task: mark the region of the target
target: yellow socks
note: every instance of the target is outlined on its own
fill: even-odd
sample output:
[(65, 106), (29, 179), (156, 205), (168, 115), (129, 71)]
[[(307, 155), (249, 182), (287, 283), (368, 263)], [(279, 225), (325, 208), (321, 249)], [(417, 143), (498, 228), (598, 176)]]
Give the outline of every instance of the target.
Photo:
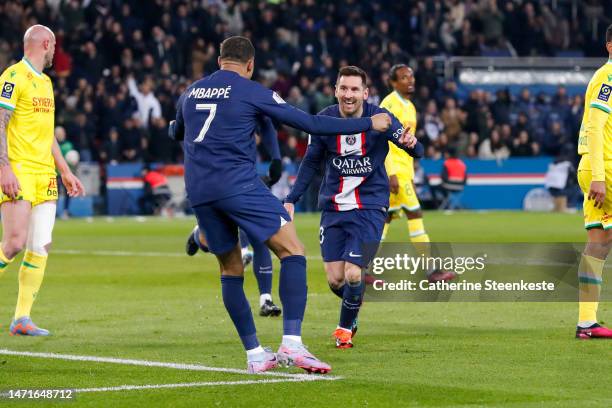
[(425, 243), (430, 242), (429, 237), (425, 231), (422, 217), (417, 219), (410, 219), (407, 221), (410, 238), (413, 243)]
[(589, 255), (583, 254), (578, 268), (579, 286), (579, 326), (589, 326), (597, 322), (596, 314), (598, 309), (599, 297), (601, 287), (603, 268), (606, 260), (599, 259)]
[(390, 223), (385, 223), (384, 226), (382, 234), (381, 241), (384, 241), (386, 238), (390, 225)]
[(8, 259), (2, 251), (1, 247), (0, 250), (0, 278), (4, 273), (6, 269), (7, 269), (9, 264), (14, 260), (12, 259)]
[(47, 255), (42, 255), (26, 250), (22, 263), (19, 270), (19, 290), (15, 315), (15, 320), (25, 316), (30, 316), (30, 312), (33, 304), (42, 282), (47, 260)]

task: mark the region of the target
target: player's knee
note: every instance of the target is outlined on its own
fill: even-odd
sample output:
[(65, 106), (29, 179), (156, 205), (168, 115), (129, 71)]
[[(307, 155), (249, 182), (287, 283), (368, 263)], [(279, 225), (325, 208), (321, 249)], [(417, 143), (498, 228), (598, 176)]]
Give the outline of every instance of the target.
[(341, 289), (345, 283), (345, 281), (343, 278), (339, 277), (332, 276), (328, 276), (328, 284), (330, 288), (332, 291)]
[(6, 237), (5, 242), (5, 248), (6, 252), (5, 254), (8, 258), (12, 258), (19, 253), (25, 249), (27, 238), (27, 234), (21, 232), (17, 232)]
[(357, 268), (347, 268), (345, 271), (345, 279), (350, 283), (356, 283), (361, 281), (361, 270), (358, 266)]
[(612, 247), (612, 240), (607, 239), (602, 242), (589, 242), (586, 244), (584, 253), (587, 255), (592, 256), (596, 258), (602, 259), (606, 259)]

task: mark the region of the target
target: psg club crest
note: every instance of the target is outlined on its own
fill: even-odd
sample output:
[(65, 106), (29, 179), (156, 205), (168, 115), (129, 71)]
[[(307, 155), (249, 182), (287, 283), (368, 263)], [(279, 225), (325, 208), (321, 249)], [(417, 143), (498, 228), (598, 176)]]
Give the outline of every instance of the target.
[(356, 142), (356, 136), (352, 135), (346, 137), (346, 142), (349, 146), (353, 146)]

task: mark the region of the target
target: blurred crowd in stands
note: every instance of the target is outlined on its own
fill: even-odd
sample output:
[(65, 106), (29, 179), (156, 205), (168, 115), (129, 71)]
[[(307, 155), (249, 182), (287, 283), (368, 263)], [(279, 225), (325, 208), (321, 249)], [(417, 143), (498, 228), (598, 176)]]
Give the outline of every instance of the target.
[[(217, 45), (227, 36), (241, 34), (252, 39), (256, 48), (257, 78), (298, 108), (314, 113), (335, 102), (333, 88), (339, 66), (357, 64), (370, 74), (370, 102), (377, 103), (388, 93), (388, 70), (395, 63), (409, 63), (415, 70), (417, 88), (413, 100), (419, 114), (418, 134), (427, 147), (427, 157), (440, 158), (451, 147), (465, 157), (489, 159), (513, 156), (555, 155), (575, 144), (583, 107), (581, 96), (570, 96), (561, 86), (554, 95), (522, 93), (514, 98), (504, 89), (492, 94), (476, 90), (465, 100), (456, 99), (456, 82), (442, 80), (431, 57), (443, 55), (474, 56), (518, 56), (593, 55), (601, 57), (601, 34), (612, 15), (612, 1), (604, 0), (513, 0), (423, 0), (419, 1), (365, 0), (322, 1), (308, 0), (189, 0), (5, 0), (0, 2), (0, 63), (2, 69), (21, 58), (23, 32), (34, 23), (49, 25), (58, 36), (54, 66), (49, 73), (54, 80), (56, 99), (56, 125), (62, 126), (83, 160), (105, 163), (139, 161), (172, 162), (181, 161), (181, 149), (166, 137), (167, 122), (174, 117), (176, 101), (189, 82), (217, 69)], [(280, 127), (281, 152), (285, 159), (297, 162), (306, 150), (307, 136), (292, 129)], [(260, 160), (268, 159), (267, 152), (260, 148)]]

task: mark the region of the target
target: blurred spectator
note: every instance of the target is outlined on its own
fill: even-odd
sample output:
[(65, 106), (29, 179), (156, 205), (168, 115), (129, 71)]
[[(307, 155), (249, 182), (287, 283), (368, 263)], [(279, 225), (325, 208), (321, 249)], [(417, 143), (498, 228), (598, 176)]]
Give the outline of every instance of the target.
[(138, 87), (134, 78), (131, 75), (128, 79), (128, 84), (130, 95), (136, 100), (138, 108), (137, 114), (135, 116), (138, 121), (138, 126), (144, 128), (148, 128), (149, 124), (149, 119), (156, 119), (161, 117), (161, 107), (159, 102), (152, 92), (152, 84), (150, 79), (147, 79)]
[(545, 179), (545, 186), (553, 197), (554, 203), (554, 210), (557, 212), (563, 212), (567, 211), (568, 196), (572, 187), (576, 185), (576, 170), (569, 156), (563, 153), (556, 157), (553, 163), (549, 164)]
[(543, 146), (544, 153), (549, 154), (547, 155), (555, 156), (559, 154), (564, 146), (571, 143), (569, 137), (565, 131), (562, 127), (560, 122), (553, 122), (550, 128), (550, 130), (546, 135), (543, 141)]
[(441, 185), (442, 191), (445, 197), (443, 202), (440, 208), (453, 210), (462, 208), (461, 200), (463, 191), (467, 182), (467, 165), (458, 156), (456, 149), (450, 148), (448, 151), (448, 156), (443, 164), (441, 175)]
[(432, 100), (428, 102), (427, 106), (423, 120), (423, 128), (426, 136), (429, 142), (436, 141), (444, 128), (444, 124), (438, 115), (436, 102)]
[(539, 147), (537, 143), (531, 141), (528, 133), (526, 130), (522, 130), (519, 134), (517, 138), (514, 139), (512, 143), (511, 152), (512, 156), (519, 157), (528, 157), (537, 155), (539, 151)]
[[(583, 101), (560, 87), (554, 96), (538, 95), (537, 99), (526, 88), (517, 99), (504, 90), (496, 91), (494, 98), (481, 90), (472, 90), (466, 101), (452, 78), (442, 79), (444, 72), (436, 57), (448, 55), (466, 56), (525, 55), (547, 56), (565, 52), (588, 56), (602, 56), (598, 41), (612, 13), (612, 1), (593, 0), (572, 8), (564, 1), (433, 0), (429, 1), (379, 2), (347, 0), (337, 2), (240, 0), (204, 1), (150, 1), (142, 8), (139, 2), (62, 0), (44, 1), (0, 1), (0, 64), (4, 67), (21, 58), (22, 28), (35, 22), (49, 25), (56, 33), (57, 42), (54, 68), (47, 71), (54, 81), (57, 124), (65, 127), (68, 137), (85, 160), (111, 161), (104, 147), (109, 147), (111, 128), (119, 129), (118, 142), (123, 160), (177, 161), (180, 157), (180, 148), (169, 149), (162, 136), (163, 124), (174, 118), (174, 106), (186, 84), (217, 69), (218, 42), (231, 35), (242, 34), (252, 38), (257, 48), (257, 68), (254, 79), (262, 81), (299, 108), (313, 113), (333, 102), (333, 87), (338, 66), (357, 63), (370, 74), (370, 103), (377, 103), (386, 93), (389, 69), (393, 63), (410, 63), (415, 69), (417, 90), (413, 100), (419, 116), (417, 134), (424, 136), (428, 157), (442, 157), (449, 145), (456, 146), (462, 154), (503, 157), (509, 147), (514, 155), (557, 154), (564, 145), (575, 145), (583, 110)], [(285, 148), (298, 161), (305, 141), (297, 132), (294, 139), (287, 137), (283, 144), (294, 143), (297, 148)], [(137, 121), (126, 128), (123, 121), (135, 114)], [(529, 136), (526, 144), (521, 136), (523, 129)]]
[(491, 134), (490, 138), (488, 138), (481, 143), (478, 152), (478, 157), (481, 159), (491, 159), (502, 160), (508, 158), (510, 155), (510, 151), (506, 145), (502, 141), (498, 130), (494, 129)]
[(462, 115), (460, 110), (457, 106), (456, 100), (453, 98), (447, 98), (443, 109), (441, 115), (441, 119), (444, 125), (445, 132), (448, 137), (450, 141), (455, 141), (458, 137), (463, 127), (464, 120), (464, 116)]
[(161, 215), (172, 216), (173, 212), (171, 208), (168, 204), (172, 198), (172, 193), (169, 187), (167, 177), (156, 169), (151, 169), (150, 165), (146, 164), (143, 169), (142, 173), (144, 185), (144, 192), (140, 202), (141, 206), (141, 213), (147, 215)]
[(75, 148), (79, 153), (81, 161), (88, 162), (93, 161), (93, 153), (95, 141), (96, 127), (92, 120), (92, 118), (87, 116), (84, 112), (80, 112), (75, 116), (75, 121), (68, 126), (67, 131), (69, 140), (72, 142)]
[(125, 119), (122, 127), (120, 130), (121, 144), (120, 142), (122, 158), (127, 161), (138, 161), (141, 157), (142, 140), (140, 131), (136, 124), (137, 123), (136, 119), (130, 118)]
[(115, 164), (119, 163), (122, 159), (121, 144), (119, 140), (119, 133), (117, 128), (111, 127), (108, 133), (108, 139), (104, 143), (101, 150), (100, 155), (100, 159), (103, 163), (108, 164)]

